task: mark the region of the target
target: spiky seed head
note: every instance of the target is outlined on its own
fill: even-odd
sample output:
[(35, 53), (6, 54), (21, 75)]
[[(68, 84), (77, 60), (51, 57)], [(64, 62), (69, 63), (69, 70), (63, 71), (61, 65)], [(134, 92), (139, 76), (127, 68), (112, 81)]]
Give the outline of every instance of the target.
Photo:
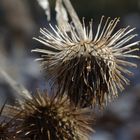
[(105, 104), (112, 99), (118, 96), (118, 91), (124, 90), (125, 86), (129, 84), (129, 80), (126, 78), (126, 74), (131, 75), (133, 74), (127, 69), (128, 66), (132, 66), (136, 67), (136, 64), (128, 61), (127, 58), (140, 58), (136, 55), (131, 53), (140, 49), (133, 47), (138, 45), (139, 41), (129, 43), (138, 34), (130, 34), (135, 28), (129, 30), (129, 26), (125, 28), (121, 28), (116, 31), (116, 26), (119, 21), (119, 17), (112, 20), (108, 17), (106, 21), (103, 16), (98, 26), (96, 34), (94, 31), (95, 36), (93, 35), (92, 20), (89, 24), (89, 28), (85, 26), (83, 21), (83, 28), (84, 38), (82, 39), (79, 37), (73, 25), (70, 25), (71, 29), (70, 33), (61, 30), (56, 26), (55, 28), (50, 25), (53, 33), (46, 29), (47, 28), (39, 29), (42, 35), (39, 39), (35, 38), (36, 40), (45, 45), (46, 45), (46, 49), (36, 49), (32, 51), (42, 53), (41, 58), (36, 60), (41, 60), (43, 68), (50, 77), (52, 81), (57, 82), (59, 91), (60, 95), (61, 94), (67, 93), (73, 103), (83, 106), (95, 105), (97, 104), (101, 106)]
[(90, 116), (90, 112), (89, 109), (80, 109), (72, 107), (69, 102), (66, 98), (61, 99), (54, 97), (50, 97), (49, 98), (47, 94), (42, 94), (38, 92), (33, 98), (26, 101), (19, 110), (21, 110), (22, 113), (18, 116), (19, 124), (17, 128), (17, 137), (25, 139), (34, 140), (82, 140), (80, 139), (88, 140), (89, 138), (89, 133), (93, 131), (91, 127), (90, 126), (93, 122), (93, 116)]

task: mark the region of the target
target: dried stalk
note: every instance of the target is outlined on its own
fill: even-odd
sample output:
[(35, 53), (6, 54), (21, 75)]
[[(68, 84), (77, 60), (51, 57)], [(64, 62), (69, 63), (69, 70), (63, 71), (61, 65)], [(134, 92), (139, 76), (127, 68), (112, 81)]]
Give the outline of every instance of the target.
[(84, 34), (82, 25), (78, 16), (71, 3), (70, 0), (63, 0), (64, 3), (68, 11), (69, 15), (70, 15), (75, 26), (79, 36), (81, 39), (84, 39)]
[(32, 98), (28, 90), (22, 85), (13, 80), (4, 70), (0, 69), (0, 74), (4, 77), (2, 78), (6, 81), (4, 82), (7, 82), (14, 91), (16, 91), (17, 94), (15, 94), (16, 97), (18, 93), (19, 98), (22, 97), (29, 99), (31, 99)]

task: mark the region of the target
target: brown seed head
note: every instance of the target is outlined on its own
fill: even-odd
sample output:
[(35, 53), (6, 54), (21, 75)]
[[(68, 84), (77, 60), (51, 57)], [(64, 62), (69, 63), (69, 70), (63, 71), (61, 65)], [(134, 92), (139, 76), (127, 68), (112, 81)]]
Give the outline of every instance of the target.
[(19, 126), (17, 128), (17, 137), (27, 140), (80, 140), (82, 139), (87, 140), (89, 139), (89, 133), (93, 131), (91, 127), (90, 126), (93, 122), (93, 116), (90, 115), (90, 113), (89, 109), (80, 109), (72, 107), (69, 102), (68, 99), (64, 98), (59, 99), (55, 97), (51, 98), (46, 94), (37, 93), (33, 98), (28, 100), (24, 103), (23, 104), (20, 110), (22, 111), (20, 115), (18, 117), (19, 122)]
[(126, 59), (129, 58), (139, 58), (138, 56), (130, 53), (140, 50), (139, 48), (133, 47), (139, 44), (139, 41), (129, 43), (138, 34), (130, 34), (135, 28), (129, 30), (129, 26), (125, 28), (122, 28), (114, 32), (116, 26), (119, 21), (119, 17), (112, 20), (111, 21), (109, 17), (104, 23), (104, 17), (102, 17), (94, 37), (93, 35), (92, 22), (90, 22), (88, 29), (85, 25), (83, 21), (83, 27), (84, 39), (80, 38), (74, 28), (72, 24), (70, 33), (60, 30), (56, 25), (56, 29), (50, 25), (52, 30), (53, 30), (54, 34), (46, 29), (41, 29), (42, 36), (35, 40), (47, 46), (45, 49), (36, 49), (32, 51), (42, 53), (40, 60), (41, 60), (43, 69), (46, 71), (47, 78), (48, 78), (55, 82), (53, 83), (58, 85), (58, 93), (62, 95), (65, 93), (69, 96), (71, 101), (76, 105), (80, 105), (83, 107), (97, 104), (101, 106), (105, 104), (112, 99), (118, 96), (118, 91), (124, 90), (125, 86), (129, 84), (129, 81), (126, 77), (126, 75), (133, 75), (127, 68), (129, 66), (135, 67), (137, 65)]

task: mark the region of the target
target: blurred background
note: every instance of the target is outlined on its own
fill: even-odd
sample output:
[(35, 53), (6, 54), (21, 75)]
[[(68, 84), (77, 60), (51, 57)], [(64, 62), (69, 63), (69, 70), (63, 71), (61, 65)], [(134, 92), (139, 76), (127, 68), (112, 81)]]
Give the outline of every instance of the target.
[[(49, 90), (49, 84), (46, 84), (45, 80), (40, 72), (40, 68), (38, 63), (33, 60), (38, 56), (30, 52), (32, 49), (41, 45), (31, 38), (39, 36), (39, 27), (48, 27), (48, 22), (44, 12), (35, 0), (0, 0), (0, 68), (4, 69), (13, 79), (19, 83), (24, 85), (29, 91), (34, 92), (38, 88), (45, 90), (45, 89)], [(104, 112), (97, 112), (97, 118), (96, 123), (94, 126), (96, 132), (93, 136), (93, 140), (140, 140), (140, 61), (136, 60), (131, 60), (138, 64), (138, 69), (131, 69), (135, 75), (129, 79), (131, 79), (131, 85), (127, 87), (125, 91), (119, 95), (118, 99), (108, 105)], [(94, 24), (97, 25), (102, 15), (109, 16), (113, 18), (117, 16), (122, 18), (118, 26), (123, 27), (129, 26), (138, 28), (134, 32), (140, 34), (140, 0), (75, 0), (71, 0), (71, 1), (77, 12), (80, 18), (85, 17), (87, 22), (93, 17)], [(2, 104), (8, 96), (9, 103), (11, 103), (14, 101), (14, 92), (0, 75), (0, 104)], [(50, 0), (51, 10), (51, 23), (54, 24), (56, 23), (55, 18), (55, 0)], [(135, 39), (140, 39), (140, 35)]]

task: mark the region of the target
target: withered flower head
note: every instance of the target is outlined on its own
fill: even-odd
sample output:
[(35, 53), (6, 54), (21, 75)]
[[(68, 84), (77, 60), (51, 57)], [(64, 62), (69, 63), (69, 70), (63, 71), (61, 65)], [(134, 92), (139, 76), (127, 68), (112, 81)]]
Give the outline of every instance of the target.
[(28, 100), (22, 105), (21, 109), (20, 109), (22, 113), (18, 116), (19, 124), (17, 128), (17, 137), (29, 140), (82, 140), (80, 139), (88, 140), (89, 138), (89, 133), (92, 132), (92, 128), (90, 126), (91, 121), (92, 123), (93, 117), (89, 116), (90, 112), (88, 109), (80, 109), (71, 107), (69, 103), (68, 99), (64, 98), (63, 99), (59, 99), (55, 97), (51, 98), (46, 94), (42, 94), (38, 92), (33, 98)]
[(71, 101), (76, 105), (79, 104), (84, 107), (85, 106), (93, 105), (97, 104), (102, 106), (112, 99), (118, 96), (118, 91), (124, 90), (125, 86), (129, 84), (129, 80), (126, 78), (126, 74), (131, 75), (133, 74), (126, 68), (137, 65), (126, 59), (128, 58), (138, 58), (138, 56), (131, 53), (139, 49), (133, 46), (139, 45), (139, 41), (129, 43), (138, 34), (130, 34), (135, 28), (129, 30), (129, 26), (125, 28), (121, 28), (116, 31), (116, 26), (119, 21), (119, 17), (112, 20), (111, 21), (109, 17), (105, 22), (104, 17), (102, 17), (97, 29), (96, 34), (93, 30), (92, 25), (92, 20), (89, 24), (89, 28), (85, 26), (83, 21), (83, 28), (84, 38), (82, 39), (79, 37), (73, 25), (70, 25), (71, 29), (70, 32), (66, 32), (60, 29), (56, 26), (55, 28), (50, 25), (52, 32), (45, 28), (41, 29), (40, 31), (42, 35), (39, 39), (35, 38), (36, 40), (45, 45), (46, 45), (46, 49), (36, 49), (32, 51), (41, 53), (41, 58), (37, 60), (42, 60), (42, 65), (47, 74), (51, 77), (53, 82), (58, 84), (58, 88), (61, 95), (65, 93), (69, 96)]

